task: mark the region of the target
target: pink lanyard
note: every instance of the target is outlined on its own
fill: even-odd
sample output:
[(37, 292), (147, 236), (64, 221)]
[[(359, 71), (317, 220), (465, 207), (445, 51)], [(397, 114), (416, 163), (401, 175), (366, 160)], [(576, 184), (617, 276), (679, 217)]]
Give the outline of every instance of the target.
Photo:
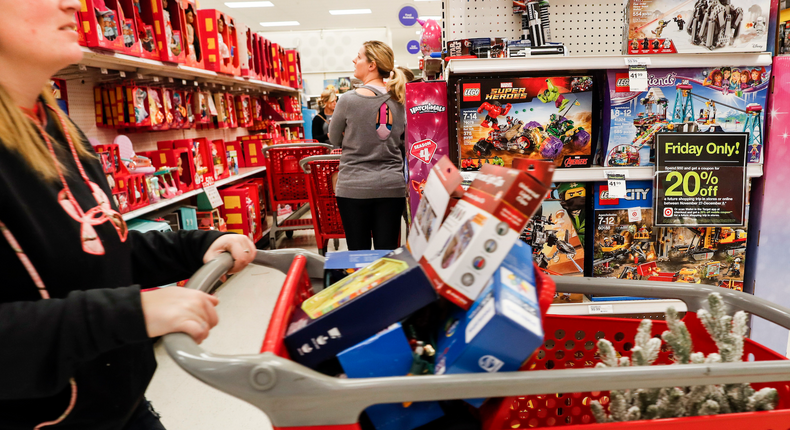
[(71, 137), (66, 131), (66, 124), (64, 119), (58, 111), (53, 109), (59, 120), (67, 140), (72, 155), (81, 177), (91, 191), (97, 203), (96, 206), (84, 212), (74, 197), (66, 181), (57, 158), (53, 145), (42, 125), (41, 119), (29, 112), (26, 113), (36, 126), (45, 142), (52, 157), (63, 187), (58, 196), (59, 203), (66, 212), (75, 220), (81, 223), (81, 238), (83, 249), (86, 253), (97, 255), (103, 255), (105, 251), (104, 247), (94, 228), (94, 226), (110, 221), (118, 233), (121, 242), (125, 242), (128, 234), (127, 226), (121, 215), (112, 209), (106, 195), (100, 187), (89, 179), (81, 163)]

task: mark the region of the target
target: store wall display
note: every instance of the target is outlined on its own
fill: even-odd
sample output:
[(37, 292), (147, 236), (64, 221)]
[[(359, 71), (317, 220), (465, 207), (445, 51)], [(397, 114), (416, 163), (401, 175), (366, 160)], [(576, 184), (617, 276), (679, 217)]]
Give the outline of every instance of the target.
[(734, 0), (725, 2), (689, 1), (680, 4), (666, 0), (629, 0), (626, 4), (624, 23), (625, 27), (623, 53), (633, 55), (678, 53), (739, 52), (764, 52), (768, 46), (768, 26), (771, 4), (771, 0)]
[(659, 132), (750, 132), (748, 163), (762, 163), (762, 154), (766, 97), (770, 81), (771, 67), (723, 66), (714, 68), (665, 69), (648, 69), (648, 91), (630, 92), (628, 73), (624, 71), (607, 71), (608, 97), (605, 101), (604, 115), (603, 140), (607, 145), (603, 154), (605, 166), (642, 166), (655, 164), (655, 135)]
[(747, 226), (735, 227), (680, 227), (658, 228), (653, 225), (653, 181), (626, 181), (626, 198), (616, 199), (608, 197), (608, 185), (596, 182), (594, 210), (595, 228), (593, 276), (611, 278), (708, 284), (742, 291), (746, 256)]
[(459, 96), (459, 115), (462, 126), (457, 128), (461, 159), (491, 158), (497, 161), (502, 160), (502, 165), (511, 166), (513, 158), (518, 157), (553, 160), (558, 167), (591, 167), (595, 148), (593, 104), (593, 80), (591, 76), (566, 76), (543, 78), (460, 79), (456, 89)]

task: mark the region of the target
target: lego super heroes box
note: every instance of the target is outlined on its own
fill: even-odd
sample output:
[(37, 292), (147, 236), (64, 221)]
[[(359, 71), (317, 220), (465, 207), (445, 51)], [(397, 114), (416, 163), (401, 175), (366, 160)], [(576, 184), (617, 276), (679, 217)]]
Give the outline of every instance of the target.
[(501, 78), (493, 79), (460, 79), (457, 84), (458, 108), (461, 124), (458, 128), (458, 138), (460, 159), (489, 159), (490, 163), (511, 167), (513, 157), (548, 160), (552, 160), (558, 168), (590, 167), (597, 142), (597, 125), (594, 120), (593, 76), (561, 76), (557, 77)]
[(605, 98), (603, 135), (604, 149), (602, 156), (604, 166), (646, 166), (655, 164), (655, 135), (659, 132), (749, 132), (748, 151), (748, 163), (762, 163), (763, 134), (767, 93), (770, 85), (771, 66), (722, 66), (708, 68), (648, 69), (648, 90), (640, 92), (631, 92), (628, 71), (607, 71), (608, 97)]
[(768, 51), (768, 29), (771, 0), (730, 0), (726, 1), (690, 0), (628, 0), (626, 4), (624, 23), (625, 27), (623, 53), (631, 55), (642, 55), (684, 53), (692, 53), (763, 52)]

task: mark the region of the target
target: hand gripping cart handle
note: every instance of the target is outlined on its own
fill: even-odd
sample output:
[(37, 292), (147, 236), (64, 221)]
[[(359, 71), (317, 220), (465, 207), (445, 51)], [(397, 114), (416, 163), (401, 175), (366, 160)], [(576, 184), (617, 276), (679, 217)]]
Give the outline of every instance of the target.
[[(615, 368), (572, 368), (568, 369), (410, 377), (343, 379), (326, 376), (277, 355), (273, 342), (281, 344), (289, 317), (282, 309), (293, 305), (299, 282), (307, 289), (306, 274), (316, 286), (322, 278), (323, 257), (300, 250), (258, 251), (254, 263), (284, 271), (292, 260), (274, 315), (268, 330), (262, 355), (219, 355), (205, 351), (186, 334), (178, 333), (166, 335), (164, 341), (168, 353), (185, 370), (205, 383), (250, 403), (267, 414), (276, 428), (309, 428), (358, 429), (356, 423), (361, 412), (369, 405), (413, 401), (515, 396), (696, 385), (790, 381), (790, 360), (775, 360), (746, 363), (691, 364), (674, 367), (670, 373), (665, 366)], [(618, 281), (615, 285), (608, 279), (553, 277), (557, 291), (592, 294), (677, 298), (684, 300), (690, 312), (698, 310), (710, 292), (719, 292), (732, 312), (741, 309), (790, 329), (790, 310), (751, 295), (718, 287), (648, 281)], [(190, 280), (186, 287), (206, 291), (234, 264), (228, 254), (223, 254), (200, 269)]]

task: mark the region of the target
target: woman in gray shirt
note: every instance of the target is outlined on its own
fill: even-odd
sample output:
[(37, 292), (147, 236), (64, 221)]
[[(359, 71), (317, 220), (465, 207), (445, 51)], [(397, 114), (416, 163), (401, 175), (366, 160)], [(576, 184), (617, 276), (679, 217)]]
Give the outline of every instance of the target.
[(347, 93), (338, 102), (329, 129), (329, 137), (332, 145), (343, 148), (336, 192), (338, 206), (345, 231), (349, 250), (371, 250), (371, 236), (375, 249), (397, 249), (402, 215), (405, 208), (406, 186), (404, 175), (405, 90), (406, 78), (403, 72), (394, 66), (394, 54), (390, 47), (379, 41), (364, 42), (353, 62), (355, 66), (354, 77), (363, 81), (363, 87)]

